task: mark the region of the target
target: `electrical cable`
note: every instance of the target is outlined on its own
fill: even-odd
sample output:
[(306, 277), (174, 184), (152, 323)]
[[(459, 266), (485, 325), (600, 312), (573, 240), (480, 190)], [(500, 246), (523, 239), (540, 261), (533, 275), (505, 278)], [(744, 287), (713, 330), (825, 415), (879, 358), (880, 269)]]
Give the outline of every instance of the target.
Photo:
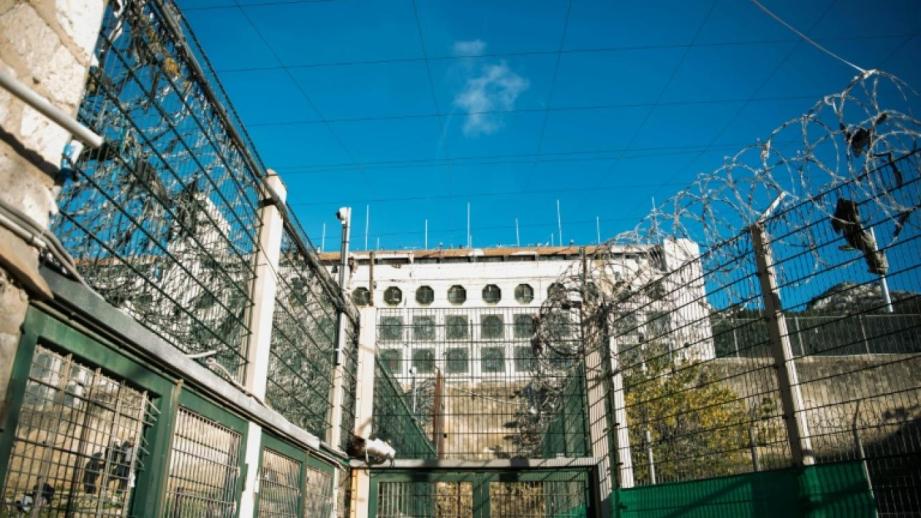
[(757, 0), (751, 0), (752, 3), (769, 16), (808, 43), (825, 54), (853, 68), (863, 75), (867, 74), (868, 70), (861, 67), (833, 52), (820, 44), (803, 33), (774, 13)]

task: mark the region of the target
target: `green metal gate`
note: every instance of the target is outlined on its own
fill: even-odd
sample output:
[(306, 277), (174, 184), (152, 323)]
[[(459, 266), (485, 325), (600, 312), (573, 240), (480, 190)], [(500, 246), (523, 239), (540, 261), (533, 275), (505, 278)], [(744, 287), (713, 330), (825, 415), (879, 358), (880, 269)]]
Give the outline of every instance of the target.
[(591, 489), (591, 470), (583, 469), (530, 470), (526, 471), (510, 470), (445, 471), (413, 470), (380, 470), (372, 472), (371, 481), (369, 516), (380, 518), (577, 518), (596, 516)]

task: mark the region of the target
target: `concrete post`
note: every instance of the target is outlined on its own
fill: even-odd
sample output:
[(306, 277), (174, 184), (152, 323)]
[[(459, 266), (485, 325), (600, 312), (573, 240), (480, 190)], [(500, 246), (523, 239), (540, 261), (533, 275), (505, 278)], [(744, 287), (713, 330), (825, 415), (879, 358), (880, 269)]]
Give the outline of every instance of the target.
[(750, 227), (756, 261), (758, 278), (760, 283), (772, 352), (775, 364), (784, 419), (793, 460), (796, 465), (812, 465), (815, 461), (806, 417), (803, 412), (804, 404), (795, 366), (787, 327), (774, 272), (770, 245), (763, 224), (759, 222)]
[[(357, 366), (357, 374), (358, 384), (356, 392), (354, 435), (368, 440), (373, 432), (372, 426), (374, 391), (376, 343), (376, 309), (372, 307), (365, 307), (360, 310), (360, 327)], [(350, 516), (354, 518), (367, 518), (369, 510), (370, 480), (369, 470), (365, 468), (354, 468), (352, 472), (352, 499), (350, 507)]]
[[(52, 0), (13, 0), (0, 3), (0, 68), (66, 113), (74, 116), (81, 101), (94, 46), (99, 32), (105, 4), (102, 0), (82, 0), (67, 2)], [(0, 200), (46, 229), (55, 211), (56, 182), (63, 149), (69, 138), (68, 132), (0, 87)], [(0, 423), (5, 413), (8, 383), (20, 336), (20, 330), (30, 299), (50, 297), (50, 290), (38, 272), (38, 250), (5, 224), (0, 224), (0, 359)]]
[(616, 459), (618, 463), (619, 483), (619, 488), (631, 488), (635, 486), (634, 471), (632, 461), (632, 452), (630, 442), (624, 387), (623, 371), (620, 365), (620, 357), (616, 338), (612, 336), (609, 340), (610, 356), (610, 366), (612, 385), (612, 401), (615, 436)]
[[(244, 382), (245, 389), (259, 400), (265, 400), (274, 314), (284, 222), (279, 208), (272, 203), (261, 207), (258, 242), (259, 250), (255, 255), (255, 276), (252, 283), (251, 296), (253, 302), (248, 321), (250, 332), (247, 348), (247, 361)], [(262, 431), (258, 424), (250, 422), (248, 426), (244, 459), (247, 468), (243, 491), (240, 502), (240, 517), (254, 516), (259, 485), (259, 471)], [(272, 200), (271, 192), (282, 203), (286, 197), (286, 188), (276, 173), (270, 169), (264, 181), (263, 200)]]

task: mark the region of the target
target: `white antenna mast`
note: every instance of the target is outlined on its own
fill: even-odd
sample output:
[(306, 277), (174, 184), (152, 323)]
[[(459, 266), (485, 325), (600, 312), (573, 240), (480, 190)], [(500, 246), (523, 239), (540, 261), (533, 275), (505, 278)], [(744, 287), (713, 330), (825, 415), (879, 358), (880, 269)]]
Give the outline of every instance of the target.
[(515, 228), (516, 246), (520, 248), (521, 245), (520, 242), (519, 223), (518, 218), (515, 218)]
[(600, 219), (600, 218), (601, 217), (597, 216), (596, 217), (596, 236), (597, 244), (600, 245), (601, 243)]
[(366, 217), (364, 235), (364, 249), (368, 251), (369, 224), (370, 226), (370, 206), (366, 204)]
[(558, 227), (558, 231), (559, 245), (563, 247), (563, 237), (561, 219), (560, 202), (557, 198), (556, 203), (556, 207)]
[(467, 203), (467, 248), (472, 248), (471, 224), (471, 206), (469, 200)]
[(320, 247), (320, 251), (323, 252), (325, 248), (326, 232), (326, 223), (324, 222), (322, 226), (321, 242)]

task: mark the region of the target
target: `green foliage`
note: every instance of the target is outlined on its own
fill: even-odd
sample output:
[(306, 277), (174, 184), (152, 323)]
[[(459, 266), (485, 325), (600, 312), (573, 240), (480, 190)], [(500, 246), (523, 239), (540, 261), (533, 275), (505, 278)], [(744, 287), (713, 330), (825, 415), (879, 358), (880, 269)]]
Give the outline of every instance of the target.
[(673, 368), (652, 360), (644, 374), (639, 368), (626, 377), (625, 384), (629, 388), (626, 395), (629, 429), (635, 476), (641, 482), (650, 480), (650, 472), (647, 460), (647, 429), (650, 437), (658, 482), (694, 479), (732, 474), (751, 468), (749, 430), (750, 414), (743, 401), (731, 388), (710, 378), (699, 365), (682, 363)]

